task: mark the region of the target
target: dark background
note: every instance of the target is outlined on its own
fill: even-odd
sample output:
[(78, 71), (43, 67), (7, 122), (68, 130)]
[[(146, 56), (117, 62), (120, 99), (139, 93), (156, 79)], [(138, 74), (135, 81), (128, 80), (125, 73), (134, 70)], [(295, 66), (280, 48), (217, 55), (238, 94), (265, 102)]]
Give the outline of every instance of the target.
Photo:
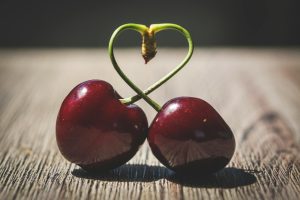
[[(192, 1), (148, 0), (118, 1), (114, 0), (106, 1), (74, 1), (16, 0), (0, 0), (0, 47), (92, 47), (107, 46), (110, 35), (117, 26), (130, 22), (146, 24), (168, 22), (180, 24), (190, 31), (196, 45), (201, 46), (222, 46), (226, 45), (235, 46), (300, 46), (300, 0), (196, 0)], [(185, 44), (185, 40), (176, 32), (163, 32), (158, 35), (161, 45), (180, 46)], [(141, 42), (136, 39), (136, 35), (129, 32), (122, 35), (118, 45), (125, 46), (137, 45)]]

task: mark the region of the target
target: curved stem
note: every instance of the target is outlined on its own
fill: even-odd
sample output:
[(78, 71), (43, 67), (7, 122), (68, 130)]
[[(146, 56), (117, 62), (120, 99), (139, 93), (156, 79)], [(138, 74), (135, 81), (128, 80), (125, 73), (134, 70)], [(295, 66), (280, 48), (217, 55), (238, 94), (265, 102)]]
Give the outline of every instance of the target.
[[(123, 72), (118, 65), (114, 56), (113, 50), (113, 46), (116, 38), (121, 31), (128, 29), (134, 30), (139, 32), (142, 34), (146, 31), (148, 31), (148, 27), (138, 24), (126, 24), (117, 28), (112, 35), (110, 40), (109, 43), (108, 49), (111, 61), (115, 69), (121, 77), (134, 91), (157, 111), (161, 110), (161, 106), (159, 105), (154, 101), (150, 98), (132, 82)], [(124, 103), (125, 103), (122, 99), (121, 101)]]
[[(193, 53), (194, 47), (190, 34), (187, 30), (180, 26), (175, 24), (168, 23), (164, 23), (162, 24), (154, 24), (150, 26), (149, 31), (153, 30), (155, 34), (156, 33), (163, 30), (170, 29), (176, 30), (183, 34), (187, 40), (188, 42), (189, 47), (187, 55), (181, 63), (175, 68), (170, 72), (163, 77), (144, 91), (144, 94), (149, 94), (155, 90), (162, 85), (171, 78), (183, 68), (187, 63), (190, 59)], [(122, 99), (122, 102), (129, 104), (133, 103), (144, 97), (140, 95), (139, 94), (128, 98)]]

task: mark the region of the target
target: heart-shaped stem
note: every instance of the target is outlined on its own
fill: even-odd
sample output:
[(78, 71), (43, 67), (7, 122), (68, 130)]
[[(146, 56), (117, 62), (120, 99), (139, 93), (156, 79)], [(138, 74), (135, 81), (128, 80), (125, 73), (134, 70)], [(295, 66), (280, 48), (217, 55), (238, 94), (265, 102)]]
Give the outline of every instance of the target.
[[(155, 83), (145, 90), (144, 91), (145, 95), (149, 94), (155, 90), (162, 85), (176, 74), (187, 64), (191, 57), (193, 53), (194, 47), (192, 39), (190, 34), (187, 30), (180, 26), (175, 24), (168, 23), (164, 23), (162, 24), (154, 24), (150, 26), (149, 30), (155, 31), (154, 32), (154, 34), (160, 31), (170, 29), (176, 30), (183, 34), (187, 40), (188, 42), (189, 47), (187, 55), (181, 63), (171, 71)], [(124, 99), (121, 101), (127, 104), (130, 104), (135, 102), (142, 98), (141, 96), (137, 95)]]
[(140, 96), (150, 105), (157, 111), (161, 110), (161, 106), (150, 98), (132, 82), (123, 72), (118, 65), (114, 56), (113, 49), (113, 45), (116, 38), (121, 31), (128, 29), (134, 30), (139, 32), (142, 34), (143, 34), (148, 31), (148, 28), (146, 26), (138, 24), (126, 24), (117, 28), (112, 35), (110, 40), (108, 49), (111, 61), (114, 67), (117, 72), (126, 83)]
[[(158, 111), (160, 108), (160, 106), (146, 95), (149, 94), (155, 90), (162, 85), (171, 78), (177, 73), (185, 66), (192, 56), (194, 47), (190, 34), (187, 30), (180, 26), (175, 24), (167, 23), (161, 24), (152, 24), (149, 28), (144, 25), (138, 24), (126, 24), (121, 26), (115, 30), (110, 40), (108, 49), (109, 53), (112, 63), (116, 70), (123, 79), (137, 94), (137, 95), (124, 99), (120, 99), (122, 103), (127, 104), (131, 104), (137, 101), (142, 98), (147, 101), (150, 105)], [(147, 89), (143, 92), (130, 81), (126, 75), (122, 72), (115, 59), (113, 52), (113, 44), (115, 40), (119, 33), (125, 29), (129, 29), (134, 30), (140, 32), (143, 38), (142, 49), (142, 54), (145, 59), (146, 63), (155, 56), (156, 50), (156, 44), (154, 36), (157, 32), (164, 30), (171, 29), (176, 30), (183, 34), (187, 40), (189, 45), (189, 49), (187, 55), (181, 63), (170, 72)], [(145, 38), (148, 39), (145, 43)], [(148, 55), (153, 55), (149, 57), (147, 57)]]

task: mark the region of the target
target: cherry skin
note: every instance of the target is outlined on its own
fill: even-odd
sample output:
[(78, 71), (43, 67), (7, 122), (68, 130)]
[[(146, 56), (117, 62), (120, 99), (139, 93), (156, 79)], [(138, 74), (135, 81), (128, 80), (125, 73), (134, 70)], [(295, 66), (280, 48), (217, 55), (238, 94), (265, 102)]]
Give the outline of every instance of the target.
[(223, 168), (228, 164), (234, 153), (235, 147), (235, 141), (234, 136), (230, 128), (213, 107), (203, 100), (191, 97), (179, 97), (168, 101), (154, 119), (149, 129), (148, 137), (147, 138), (151, 149), (153, 153), (162, 164), (179, 174), (188, 175), (200, 175), (213, 173)]
[(64, 100), (59, 111), (56, 124), (56, 138), (59, 149), (62, 154), (67, 160), (80, 166), (87, 171), (100, 171), (112, 169), (122, 165), (131, 159), (135, 155), (139, 148), (146, 138), (148, 128), (148, 124), (146, 116), (142, 109), (135, 105), (127, 105), (123, 104), (119, 101), (120, 97), (114, 90), (110, 84), (104, 81), (96, 80), (91, 80), (82, 83), (75, 87), (67, 96)]

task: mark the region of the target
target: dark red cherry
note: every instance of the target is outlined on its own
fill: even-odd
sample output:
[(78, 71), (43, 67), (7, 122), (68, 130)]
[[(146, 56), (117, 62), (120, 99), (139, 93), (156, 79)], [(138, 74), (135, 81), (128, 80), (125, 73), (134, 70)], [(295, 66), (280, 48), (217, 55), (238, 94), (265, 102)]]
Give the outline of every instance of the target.
[(213, 107), (203, 100), (191, 97), (179, 97), (168, 101), (154, 119), (149, 129), (148, 138), (147, 138), (152, 151), (160, 162), (170, 169), (180, 174), (193, 175), (201, 175), (209, 173), (213, 173), (223, 168), (228, 164), (234, 153), (235, 147), (235, 141), (233, 133), (229, 127)]
[(147, 119), (142, 109), (135, 105), (124, 105), (119, 100), (120, 96), (115, 92), (111, 85), (106, 82), (98, 80), (90, 80), (80, 84), (73, 89), (64, 100), (62, 104), (57, 118), (56, 127), (56, 138), (59, 149), (64, 157), (71, 162), (81, 166), (84, 170), (98, 171), (111, 169), (119, 166), (125, 163), (135, 155), (139, 148), (146, 138), (148, 127)]

